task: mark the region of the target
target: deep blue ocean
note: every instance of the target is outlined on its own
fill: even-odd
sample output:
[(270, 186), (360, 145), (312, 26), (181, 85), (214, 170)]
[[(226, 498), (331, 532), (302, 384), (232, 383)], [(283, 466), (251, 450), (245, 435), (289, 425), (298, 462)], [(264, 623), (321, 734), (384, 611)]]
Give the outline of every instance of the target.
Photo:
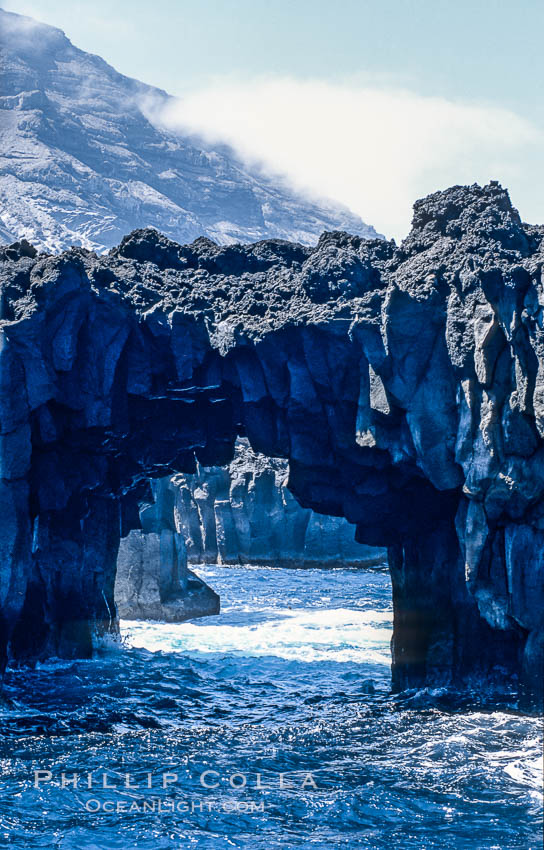
[(443, 692), (421, 692), (396, 696), (390, 694), (391, 589), (387, 569), (291, 570), (212, 566), (196, 570), (222, 595), (222, 615), (179, 625), (123, 623), (124, 647), (109, 645), (95, 661), (51, 662), (34, 669), (8, 672), (5, 703), (0, 710), (0, 846), (15, 848), (57, 848), (61, 850), (173, 850), (177, 848), (274, 850), (342, 848), (477, 850), (542, 850), (542, 727), (539, 718), (522, 715), (506, 703), (495, 711), (478, 705), (477, 698), (463, 704)]

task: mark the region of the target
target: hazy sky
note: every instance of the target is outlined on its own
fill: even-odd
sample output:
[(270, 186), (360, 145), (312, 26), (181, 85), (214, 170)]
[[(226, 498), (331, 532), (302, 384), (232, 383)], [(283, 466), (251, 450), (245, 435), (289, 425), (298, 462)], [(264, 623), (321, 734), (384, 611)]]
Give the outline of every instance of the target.
[(507, 186), (525, 219), (544, 222), (544, 103), (542, 99), (544, 0), (372, 0), (154, 0), (150, 3), (139, 0), (5, 0), (2, 7), (61, 27), (78, 47), (99, 54), (124, 73), (182, 97), (165, 119), (171, 124), (203, 131), (211, 138), (226, 138), (247, 157), (287, 173), (298, 186), (342, 200), (388, 235), (403, 236), (409, 225), (411, 201), (426, 192), (455, 183), (497, 179)]

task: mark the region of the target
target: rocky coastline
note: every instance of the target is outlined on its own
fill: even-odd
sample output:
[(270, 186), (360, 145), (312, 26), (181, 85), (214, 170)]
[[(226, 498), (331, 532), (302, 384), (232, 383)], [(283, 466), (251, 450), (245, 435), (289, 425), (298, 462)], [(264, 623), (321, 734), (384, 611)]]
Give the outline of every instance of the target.
[(221, 247), (203, 238), (183, 247), (150, 230), (134, 231), (104, 257), (77, 248), (58, 256), (40, 255), (25, 242), (2, 249), (0, 444), (2, 527), (0, 571), (0, 656), (2, 665), (54, 655), (89, 655), (98, 634), (117, 631), (114, 589), (119, 539), (140, 526), (139, 507), (149, 499), (149, 480), (228, 463), (233, 460), (236, 438), (246, 436), (254, 451), (289, 461), (288, 488), (303, 507), (351, 521), (362, 544), (388, 548), (394, 600), (393, 687), (497, 685), (517, 688), (530, 700), (541, 700), (544, 645), (544, 336), (543, 227), (524, 225), (504, 189), (494, 182), (487, 186), (455, 187), (415, 203), (412, 232), (402, 244), (325, 232), (314, 249), (280, 240)]

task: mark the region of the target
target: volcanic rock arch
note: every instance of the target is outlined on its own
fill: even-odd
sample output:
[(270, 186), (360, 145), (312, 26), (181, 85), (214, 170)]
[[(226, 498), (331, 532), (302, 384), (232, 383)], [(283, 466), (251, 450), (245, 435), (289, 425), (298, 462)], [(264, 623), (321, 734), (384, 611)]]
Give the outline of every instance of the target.
[(543, 229), (523, 225), (506, 192), (494, 182), (486, 187), (456, 187), (416, 203), (412, 232), (402, 245), (336, 233), (324, 234), (315, 249), (278, 241), (219, 247), (204, 238), (182, 247), (149, 230), (134, 232), (104, 258), (77, 248), (56, 257), (38, 255), (24, 242), (2, 251), (1, 431), (0, 652), (2, 660), (91, 653), (95, 634), (116, 629), (113, 587), (119, 538), (135, 525), (149, 478), (194, 470), (195, 457), (206, 466), (230, 462), (237, 435), (247, 436), (256, 451), (290, 460), (289, 487), (303, 505), (353, 522), (360, 542), (388, 546), (394, 599), (393, 684), (397, 688), (522, 679), (527, 690), (536, 692), (543, 645), (544, 474)]

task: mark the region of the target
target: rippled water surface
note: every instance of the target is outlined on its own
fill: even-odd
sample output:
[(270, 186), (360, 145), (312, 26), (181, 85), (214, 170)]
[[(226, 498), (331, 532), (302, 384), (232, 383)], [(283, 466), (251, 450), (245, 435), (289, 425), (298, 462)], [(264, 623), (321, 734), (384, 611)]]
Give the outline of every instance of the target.
[[(496, 711), (453, 704), (441, 693), (420, 693), (399, 698), (389, 696), (389, 644), (391, 629), (391, 594), (387, 570), (287, 570), (213, 567), (198, 570), (222, 596), (221, 616), (179, 625), (124, 623), (125, 649), (110, 648), (96, 661), (46, 665), (34, 671), (13, 671), (8, 675), (7, 702), (0, 712), (1, 793), (0, 798), (0, 846), (89, 850), (187, 848), (350, 848), (538, 850), (542, 847), (541, 721), (504, 707)], [(34, 788), (35, 770), (42, 781)]]

